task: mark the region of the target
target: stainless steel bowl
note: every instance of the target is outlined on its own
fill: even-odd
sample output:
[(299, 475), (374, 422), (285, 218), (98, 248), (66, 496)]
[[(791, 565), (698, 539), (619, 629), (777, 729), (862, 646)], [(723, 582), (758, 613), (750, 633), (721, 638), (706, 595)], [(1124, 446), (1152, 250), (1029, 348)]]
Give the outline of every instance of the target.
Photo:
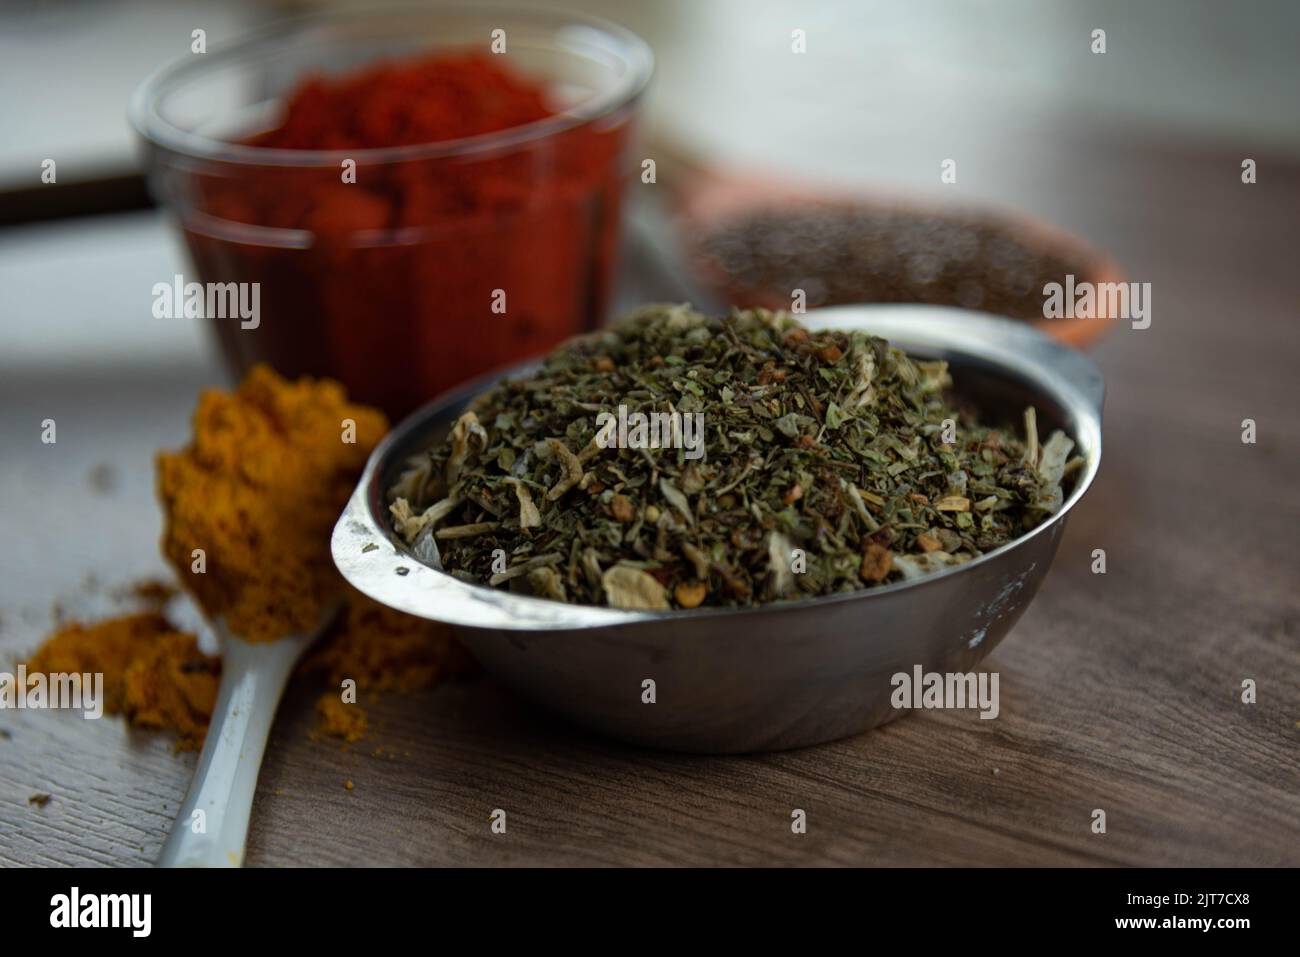
[[(1102, 377), (1094, 362), (1023, 323), (946, 307), (893, 305), (830, 307), (804, 317), (811, 328), (863, 328), (916, 355), (949, 360), (961, 395), (971, 398), (989, 416), (1018, 421), (1025, 405), (1036, 405), (1042, 434), (1057, 426), (1074, 438), (1085, 463), (1060, 512), (1025, 536), (964, 565), (926, 577), (854, 593), (741, 609), (647, 612), (565, 604), (468, 584), (420, 563), (390, 529), (385, 494), (407, 459), (425, 449), (452, 424), (471, 398), (500, 377), (477, 383), (434, 401), (408, 418), (377, 447), (332, 537), (333, 560), (349, 582), (368, 596), (403, 612), (450, 624), (483, 666), (516, 690), (596, 731), (637, 744), (690, 752), (730, 753), (803, 747), (864, 731), (902, 714), (890, 704), (896, 672), (969, 672), (1002, 640), (1032, 599), (1052, 562), (1067, 516), (1091, 485), (1101, 458)], [(655, 681), (656, 702), (642, 703), (645, 679)]]

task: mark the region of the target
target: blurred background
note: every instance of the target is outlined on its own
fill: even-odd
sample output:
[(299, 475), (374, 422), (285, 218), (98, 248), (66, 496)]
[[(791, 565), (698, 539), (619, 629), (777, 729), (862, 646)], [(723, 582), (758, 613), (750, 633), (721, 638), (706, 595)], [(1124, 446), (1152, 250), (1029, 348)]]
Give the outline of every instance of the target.
[[(928, 159), (937, 151), (968, 159), (991, 196), (1010, 195), (1028, 163), (1014, 161), (1014, 134), (1030, 131), (1057, 138), (1086, 133), (1089, 123), (1131, 127), (1153, 136), (1254, 143), (1300, 151), (1295, 90), (1300, 82), (1295, 46), (1300, 30), (1300, 8), (1286, 0), (1256, 0), (1245, 10), (1217, 0), (885, 0), (868, 4), (830, 0), (808, 5), (777, 0), (653, 0), (574, 0), (553, 6), (593, 13), (623, 23), (650, 42), (660, 65), (648, 105), (654, 120), (723, 159), (778, 164), (822, 174), (927, 187), (935, 182)], [(0, 186), (10, 189), (29, 185), (42, 157), (65, 154), (68, 178), (96, 177), (134, 170), (134, 144), (123, 118), (127, 97), (151, 68), (188, 50), (190, 30), (202, 26), (213, 44), (272, 19), (323, 8), (368, 6), (363, 0), (330, 3), (179, 0), (11, 0), (0, 12), (0, 69), (4, 78), (6, 135), (0, 146)], [(808, 55), (790, 57), (790, 32), (798, 27), (808, 33)], [(1091, 29), (1107, 29), (1108, 53), (1099, 58), (1088, 49)]]

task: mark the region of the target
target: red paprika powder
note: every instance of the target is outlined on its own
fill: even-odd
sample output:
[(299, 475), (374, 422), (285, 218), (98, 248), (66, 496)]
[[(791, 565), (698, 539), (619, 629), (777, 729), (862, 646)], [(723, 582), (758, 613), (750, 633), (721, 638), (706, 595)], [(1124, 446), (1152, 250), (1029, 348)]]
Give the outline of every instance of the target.
[(513, 361), (548, 350), (569, 336), (599, 325), (611, 285), (632, 105), (583, 121), (554, 110), (545, 85), (510, 68), (500, 55), (445, 54), (408, 61), (379, 63), (339, 77), (309, 77), (292, 92), (277, 127), (242, 140), (257, 159), (205, 164), (193, 172), (179, 204), (187, 239), (203, 281), (260, 283), (260, 320), (255, 329), (232, 320), (212, 319), (224, 352), (237, 375), (263, 360), (286, 376), (326, 375), (341, 379), (353, 397), (399, 417), (456, 383)]

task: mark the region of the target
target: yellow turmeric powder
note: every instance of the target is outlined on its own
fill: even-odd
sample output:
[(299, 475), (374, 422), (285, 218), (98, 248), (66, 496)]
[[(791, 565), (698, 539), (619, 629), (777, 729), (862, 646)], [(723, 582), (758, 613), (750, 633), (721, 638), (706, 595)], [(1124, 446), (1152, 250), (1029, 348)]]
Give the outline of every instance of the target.
[(477, 665), (444, 625), (397, 612), (349, 588), (347, 603), (338, 623), (318, 648), (301, 664), (299, 671), (320, 675), (332, 689), (317, 699), (318, 731), (353, 743), (362, 739), (368, 730), (366, 713), (359, 705), (343, 703), (340, 690), (345, 679), (355, 681), (357, 691), (371, 693), (384, 691), (411, 692), (431, 687), (443, 678), (472, 672)]
[(220, 660), (200, 653), (194, 636), (178, 631), (159, 612), (148, 612), (111, 619), (92, 625), (70, 624), (56, 632), (27, 663), (28, 673), (104, 673), (105, 712), (124, 714), (134, 726), (175, 730), (178, 750), (196, 749), (202, 743), (215, 702), (220, 672)]
[(363, 739), (368, 729), (368, 717), (358, 704), (345, 704), (338, 695), (328, 691), (317, 700), (318, 729), (322, 734), (341, 739), (349, 743), (354, 743)]
[(346, 679), (354, 680), (360, 692), (395, 691), (405, 693), (431, 687), (444, 676), (463, 674), (475, 667), (472, 658), (452, 637), (448, 626), (395, 611), (349, 588), (346, 606), (335, 628), (302, 665), (301, 671), (322, 675), (328, 685), (337, 688)]
[[(322, 733), (359, 741), (368, 728), (363, 708), (342, 702), (340, 684), (351, 678), (359, 691), (414, 691), (433, 686), (442, 676), (470, 671), (474, 664), (444, 626), (393, 611), (347, 587), (330, 559), (329, 537), (370, 452), (388, 428), (380, 411), (348, 403), (342, 387), (331, 381), (286, 381), (266, 367), (256, 367), (233, 394), (213, 390), (203, 393), (194, 416), (194, 440), (182, 451), (158, 456), (158, 488), (166, 516), (162, 550), (208, 616), (223, 617), (230, 631), (249, 640), (270, 640), (315, 629), (331, 606), (342, 601), (343, 611), (299, 670), (322, 677), (331, 689), (316, 703)], [(199, 654), (194, 636), (174, 629), (158, 610), (86, 626), (73, 624), (59, 630), (28, 662), (28, 672), (104, 672), (108, 711), (124, 713), (136, 726), (175, 729), (180, 749), (201, 745), (215, 704), (220, 660)], [(137, 596), (160, 605), (167, 597), (166, 586), (151, 586)]]
[[(92, 625), (70, 624), (56, 631), (27, 662), (28, 673), (105, 673), (105, 711), (124, 714), (133, 726), (176, 731), (178, 751), (200, 747), (214, 706), (220, 673), (220, 659), (201, 654), (194, 635), (176, 630), (159, 611), (110, 618)], [(469, 655), (454, 639), (446, 626), (393, 611), (348, 587), (343, 614), (297, 671), (316, 678), (332, 689), (322, 694), (316, 704), (319, 732), (355, 743), (369, 731), (366, 710), (359, 704), (344, 704), (340, 691), (343, 680), (352, 679), (362, 694), (384, 691), (413, 692), (432, 687), (444, 678), (469, 673), (477, 668)]]
[(263, 365), (253, 369), (235, 392), (204, 391), (193, 419), (194, 439), (183, 451), (158, 456), (158, 489), (166, 517), (161, 549), (209, 617), (221, 617), (233, 633), (249, 640), (268, 640), (313, 630), (342, 593), (343, 582), (332, 563), (329, 546), (332, 529), (372, 449), (387, 430), (387, 421), (379, 410), (349, 403), (342, 387), (334, 381), (306, 379), (288, 382)]

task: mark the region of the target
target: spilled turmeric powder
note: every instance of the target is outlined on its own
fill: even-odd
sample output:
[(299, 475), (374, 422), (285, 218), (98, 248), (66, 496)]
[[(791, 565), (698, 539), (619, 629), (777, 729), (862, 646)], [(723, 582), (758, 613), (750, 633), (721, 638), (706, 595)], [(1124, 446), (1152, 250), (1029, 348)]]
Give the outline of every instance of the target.
[(389, 428), (380, 411), (348, 402), (341, 384), (327, 380), (285, 381), (267, 366), (257, 366), (234, 392), (205, 390), (193, 417), (193, 442), (180, 452), (160, 454), (157, 460), (158, 491), (166, 518), (161, 550), (177, 571), (180, 580), (211, 618), (221, 617), (232, 633), (256, 642), (314, 630), (343, 593), (343, 581), (334, 567), (329, 548), (332, 529), (372, 449)]
[[(87, 625), (75, 623), (59, 628), (26, 663), (28, 673), (104, 673), (106, 712), (123, 714), (134, 727), (175, 731), (177, 750), (193, 750), (202, 744), (215, 702), (220, 673), (220, 659), (199, 652), (195, 635), (176, 629), (159, 610), (113, 618)], [(386, 690), (407, 693), (428, 689), (444, 678), (472, 672), (477, 667), (446, 626), (390, 610), (348, 587), (343, 611), (315, 651), (300, 665), (297, 673), (310, 676), (332, 688), (317, 700), (318, 732), (354, 743), (364, 738), (370, 728), (365, 708), (360, 704), (345, 704), (339, 691), (344, 680), (352, 680), (363, 697)]]
[(318, 732), (329, 736), (342, 739), (350, 744), (363, 740), (368, 729), (368, 719), (366, 713), (357, 705), (344, 703), (339, 696), (328, 691), (317, 699)]
[(199, 651), (195, 636), (176, 630), (160, 612), (152, 611), (111, 619), (91, 625), (72, 623), (56, 631), (26, 664), (29, 674), (103, 673), (106, 713), (122, 713), (133, 726), (175, 731), (177, 750), (190, 750), (201, 746), (215, 702), (220, 674), (220, 661)]
[(326, 684), (336, 690), (323, 693), (317, 702), (318, 732), (354, 743), (364, 738), (369, 728), (366, 713), (360, 705), (344, 703), (340, 690), (344, 681), (354, 681), (357, 692), (370, 694), (387, 691), (407, 693), (430, 688), (442, 679), (472, 672), (477, 665), (444, 625), (397, 612), (350, 588), (343, 614), (317, 650), (306, 658), (298, 671), (323, 677)]
[(346, 605), (335, 627), (321, 644), (302, 664), (300, 671), (322, 675), (327, 685), (338, 688), (344, 680), (353, 679), (360, 692), (413, 692), (431, 687), (444, 677), (467, 673), (475, 668), (473, 660), (445, 626), (390, 609), (349, 587)]

